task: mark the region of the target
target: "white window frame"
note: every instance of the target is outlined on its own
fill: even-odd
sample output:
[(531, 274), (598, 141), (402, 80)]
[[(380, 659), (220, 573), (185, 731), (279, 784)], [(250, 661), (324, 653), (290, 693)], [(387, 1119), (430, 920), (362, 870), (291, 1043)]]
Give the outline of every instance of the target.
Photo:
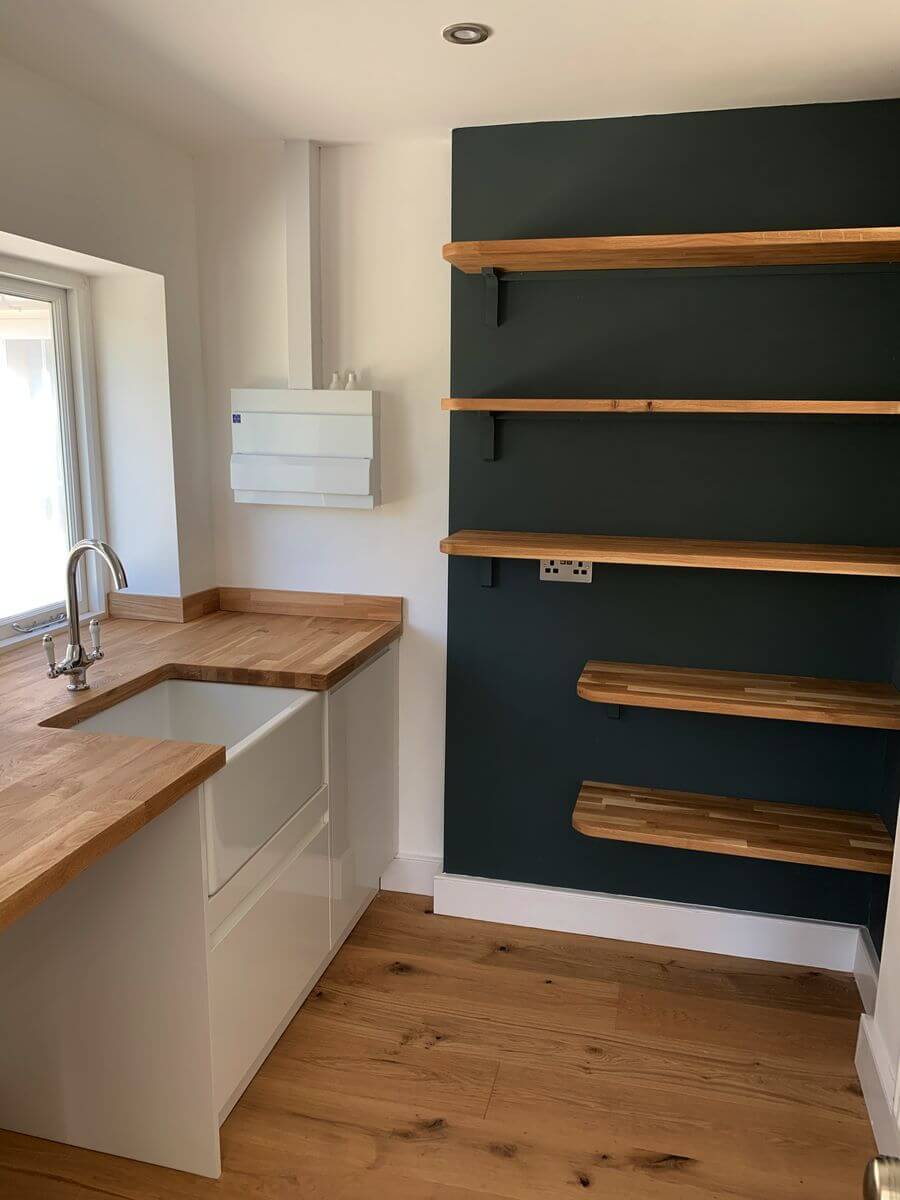
[[(82, 537), (106, 539), (106, 520), (100, 448), (89, 277), (56, 266), (0, 255), (0, 291), (48, 301), (51, 305), (62, 449), (69, 516), (69, 534), (72, 542)], [(25, 613), (0, 616), (0, 649), (29, 641), (64, 625), (65, 580), (59, 580), (60, 602)], [(86, 556), (79, 571), (79, 590), (84, 620), (106, 611), (106, 596), (96, 556)]]

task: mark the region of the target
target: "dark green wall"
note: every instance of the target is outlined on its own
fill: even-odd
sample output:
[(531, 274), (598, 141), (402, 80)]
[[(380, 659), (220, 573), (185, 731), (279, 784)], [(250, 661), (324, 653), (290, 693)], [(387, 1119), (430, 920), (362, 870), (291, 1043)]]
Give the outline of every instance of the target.
[[(575, 682), (588, 657), (876, 680), (893, 678), (899, 589), (893, 581), (737, 572), (596, 566), (591, 586), (539, 583), (536, 563), (501, 562), (493, 589), (481, 588), (477, 561), (450, 558), (445, 867), (450, 872), (854, 922), (868, 922), (878, 938), (886, 889), (863, 875), (582, 838), (569, 827), (581, 778), (882, 811), (893, 828), (898, 787), (897, 734), (629, 708), (617, 722), (575, 695)], [(481, 280), (452, 272), (452, 392), (464, 396), (586, 396), (893, 399), (900, 397), (900, 274), (892, 267), (837, 269), (563, 273), (504, 282), (501, 327), (484, 324)], [(450, 529), (464, 527), (900, 545), (899, 422), (883, 419), (670, 417), (512, 418), (500, 422), (499, 461), (481, 461), (477, 416), (451, 415)], [(900, 101), (468, 129), (454, 133), (453, 236), (454, 240), (577, 235), (900, 224)]]

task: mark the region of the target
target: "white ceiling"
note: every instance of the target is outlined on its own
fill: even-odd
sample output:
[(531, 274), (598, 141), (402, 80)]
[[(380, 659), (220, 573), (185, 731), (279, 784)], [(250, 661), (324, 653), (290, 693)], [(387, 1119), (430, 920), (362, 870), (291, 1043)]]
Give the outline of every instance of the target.
[[(329, 141), (360, 141), (402, 136), (445, 136), (455, 126), (900, 96), (900, 0), (554, 0), (538, 4), (537, 0), (0, 0), (0, 53), (143, 121), (191, 148), (243, 137), (309, 137)], [(473, 47), (451, 47), (439, 37), (443, 24), (466, 19), (484, 21), (496, 31), (488, 43)]]

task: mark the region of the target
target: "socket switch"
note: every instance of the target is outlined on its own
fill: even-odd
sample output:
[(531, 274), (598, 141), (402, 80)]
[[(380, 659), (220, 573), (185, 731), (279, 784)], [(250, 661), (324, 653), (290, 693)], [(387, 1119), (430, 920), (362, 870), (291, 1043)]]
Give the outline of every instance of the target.
[(547, 560), (540, 560), (539, 575), (541, 581), (547, 581), (573, 583), (590, 583), (592, 579), (592, 563), (588, 561), (551, 559)]

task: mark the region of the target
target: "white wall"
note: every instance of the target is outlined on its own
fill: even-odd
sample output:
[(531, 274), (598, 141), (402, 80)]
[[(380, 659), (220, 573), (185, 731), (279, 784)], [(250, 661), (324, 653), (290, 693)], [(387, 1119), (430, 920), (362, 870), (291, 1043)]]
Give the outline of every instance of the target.
[(109, 540), (127, 565), (130, 587), (137, 593), (176, 595), (180, 593), (179, 554), (166, 328), (164, 281), (160, 275), (130, 270), (93, 277), (91, 284), (103, 470), (107, 501), (107, 530)]
[[(408, 600), (408, 623), (401, 650), (401, 850), (411, 854), (438, 854), (442, 843), (446, 566), (436, 544), (447, 528), (448, 420), (438, 407), (449, 378), (449, 273), (439, 253), (450, 232), (450, 142), (424, 141), (325, 149), (322, 162), (324, 366), (353, 369), (382, 394), (382, 507), (373, 513), (235, 506), (228, 486), (229, 388), (287, 382), (287, 312), (283, 146), (276, 142), (245, 145), (197, 163), (136, 125), (47, 80), (0, 59), (0, 163), (0, 229), (16, 253), (28, 253), (29, 240), (68, 251), (71, 267), (81, 255), (110, 266), (82, 267), (95, 275), (98, 363), (111, 537), (125, 543), (138, 527), (143, 550), (125, 554), (133, 590), (188, 593), (218, 583), (403, 595)], [(116, 279), (116, 263), (160, 276), (164, 284), (166, 345), (145, 343), (139, 357), (115, 354), (117, 332), (159, 321), (159, 296), (149, 278)], [(197, 259), (198, 226), (203, 247), (202, 344)]]
[[(210, 530), (205, 408), (199, 326), (196, 233), (193, 170), (189, 157), (103, 108), (36, 75), (0, 59), (0, 164), (0, 231), (155, 273), (165, 280), (168, 374), (171, 415), (176, 530), (168, 530), (169, 559), (158, 566), (171, 591), (191, 592), (215, 583)], [(133, 589), (164, 590), (143, 569), (131, 572)], [(149, 454), (134, 457), (132, 468), (138, 474), (143, 463), (151, 474), (161, 466)], [(159, 519), (172, 521), (172, 508), (160, 505)], [(100, 298), (101, 319), (111, 311)], [(110, 512), (112, 527), (120, 514)]]
[(295, 509), (234, 504), (228, 484), (230, 388), (287, 384), (284, 161), (281, 143), (255, 143), (207, 158), (198, 165), (204, 355), (210, 411), (211, 475), (218, 582), (228, 584), (405, 596), (408, 602), (406, 630), (400, 648), (400, 852), (436, 856), (442, 848), (446, 594), (446, 565), (437, 545), (447, 528), (449, 421), (438, 405), (449, 383), (449, 272), (439, 253), (450, 232), (450, 145), (442, 141), (406, 142), (326, 148), (322, 159), (322, 266), (324, 371), (351, 368), (381, 394), (383, 506), (373, 512)]

